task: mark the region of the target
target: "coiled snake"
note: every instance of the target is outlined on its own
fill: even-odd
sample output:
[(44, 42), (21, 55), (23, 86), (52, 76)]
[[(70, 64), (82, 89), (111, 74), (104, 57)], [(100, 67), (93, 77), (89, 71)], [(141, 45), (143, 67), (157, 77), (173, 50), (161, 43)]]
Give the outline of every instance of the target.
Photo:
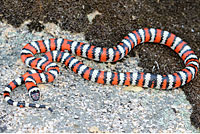
[[(27, 107), (46, 108), (52, 111), (52, 109), (45, 105), (33, 104), (35, 103), (19, 102), (13, 101), (10, 97), (10, 93), (17, 87), (24, 83), (32, 99), (36, 101), (40, 98), (39, 88), (37, 87), (37, 83), (42, 83), (51, 82), (58, 76), (59, 72), (59, 68), (54, 61), (63, 63), (76, 73), (77, 73), (85, 79), (93, 81), (99, 83), (103, 84), (122, 85), (135, 85), (143, 87), (155, 88), (160, 89), (167, 89), (176, 88), (184, 85), (189, 82), (194, 78), (198, 71), (199, 67), (198, 58), (187, 44), (187, 43), (180, 38), (171, 33), (158, 29), (150, 28), (138, 29), (140, 30), (133, 31), (126, 36), (122, 41), (122, 42), (112, 48), (107, 48), (97, 47), (86, 43), (78, 42), (66, 39), (52, 39), (36, 41), (26, 44), (23, 48), (21, 52), (21, 59), (27, 66), (31, 67), (36, 70), (27, 71), (25, 74), (9, 83), (7, 87), (4, 90), (4, 97), (8, 104), (13, 105), (19, 107)], [(145, 42), (150, 42), (159, 43), (165, 45), (169, 47), (177, 53), (182, 59), (185, 63), (186, 67), (180, 71), (176, 72), (172, 74), (163, 75), (147, 73), (143, 72), (127, 72), (123, 73), (117, 72), (110, 72), (97, 70), (89, 67), (85, 65), (80, 61), (70, 54), (76, 55), (97, 61), (106, 62), (115, 62), (121, 59), (129, 53), (134, 46)], [(45, 53), (44, 57), (38, 58), (33, 56), (38, 53)]]

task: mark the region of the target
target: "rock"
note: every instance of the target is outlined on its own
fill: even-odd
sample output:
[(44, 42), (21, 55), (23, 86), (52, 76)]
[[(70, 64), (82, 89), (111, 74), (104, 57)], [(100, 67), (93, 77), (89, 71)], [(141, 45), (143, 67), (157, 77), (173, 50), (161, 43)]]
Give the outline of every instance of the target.
[(130, 91), (139, 92), (143, 90), (144, 90), (144, 88), (137, 86), (129, 86), (124, 88), (121, 90)]
[(92, 24), (93, 19), (98, 15), (102, 15), (99, 11), (95, 10), (95, 11), (87, 15), (88, 19), (90, 24)]

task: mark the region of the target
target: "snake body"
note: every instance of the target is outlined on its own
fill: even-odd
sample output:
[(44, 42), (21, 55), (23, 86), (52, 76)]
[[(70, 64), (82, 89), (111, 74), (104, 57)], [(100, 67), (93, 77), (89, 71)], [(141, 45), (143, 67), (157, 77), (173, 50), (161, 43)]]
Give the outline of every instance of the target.
[[(39, 88), (37, 86), (38, 83), (44, 83), (51, 82), (58, 76), (59, 72), (59, 68), (54, 61), (63, 63), (73, 71), (83, 77), (84, 79), (103, 84), (120, 85), (135, 85), (145, 87), (160, 89), (166, 89), (177, 88), (184, 85), (192, 80), (198, 72), (199, 66), (198, 58), (187, 43), (180, 38), (169, 32), (158, 29), (150, 28), (138, 29), (140, 30), (133, 31), (126, 36), (118, 45), (111, 48), (107, 48), (97, 47), (86, 43), (78, 42), (66, 39), (56, 38), (46, 40), (34, 41), (25, 45), (21, 52), (21, 58), (24, 63), (28, 66), (33, 68), (35, 70), (27, 71), (25, 74), (9, 83), (4, 92), (4, 97), (8, 104), (20, 107), (29, 107), (46, 108), (52, 111), (52, 109), (45, 105), (33, 104), (35, 103), (19, 102), (13, 101), (10, 96), (11, 91), (12, 91), (18, 86), (24, 83), (30, 95), (33, 100), (38, 100), (40, 96)], [(131, 50), (131, 49), (140, 44), (145, 42), (151, 42), (166, 45), (177, 53), (181, 58), (183, 60), (186, 67), (180, 71), (170, 74), (164, 75), (147, 73), (143, 72), (127, 72), (123, 73), (117, 72), (110, 72), (98, 70), (89, 67), (85, 65), (80, 61), (73, 56), (71, 54), (102, 62), (115, 62), (121, 59), (128, 54)], [(46, 53), (43, 57), (37, 59), (34, 55), (38, 53)]]

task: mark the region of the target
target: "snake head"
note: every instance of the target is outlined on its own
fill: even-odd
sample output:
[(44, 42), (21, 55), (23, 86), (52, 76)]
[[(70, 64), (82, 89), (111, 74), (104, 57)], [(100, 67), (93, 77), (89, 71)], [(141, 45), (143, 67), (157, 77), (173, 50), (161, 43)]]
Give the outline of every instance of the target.
[(38, 101), (40, 98), (40, 91), (39, 90), (35, 90), (31, 92), (30, 91), (30, 95), (33, 100), (34, 101)]

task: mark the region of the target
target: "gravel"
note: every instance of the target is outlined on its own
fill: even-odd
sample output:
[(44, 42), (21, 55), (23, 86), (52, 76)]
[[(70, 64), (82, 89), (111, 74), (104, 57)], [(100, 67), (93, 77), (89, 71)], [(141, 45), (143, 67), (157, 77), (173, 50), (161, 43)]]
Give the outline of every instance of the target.
[[(120, 86), (102, 85), (85, 80), (60, 64), (61, 73), (53, 83), (44, 84), (40, 84), (39, 87), (41, 90), (41, 99), (35, 103), (42, 104), (48, 104), (53, 108), (54, 112), (52, 113), (44, 109), (20, 108), (8, 105), (3, 99), (3, 94), (1, 89), (0, 96), (0, 132), (20, 132), (84, 132), (82, 133), (91, 132), (154, 132), (158, 133), (165, 132), (174, 132), (178, 133), (185, 132), (200, 132), (192, 126), (190, 120), (191, 106), (187, 100), (184, 93), (180, 88), (172, 91), (166, 91), (151, 89), (146, 89), (139, 92), (124, 91), (125, 86)], [(83, 33), (78, 33), (74, 34), (67, 31), (61, 31), (60, 28), (53, 24), (44, 24), (45, 28), (42, 32), (28, 32), (27, 22), (17, 29), (5, 23), (0, 23), (0, 77), (0, 88), (3, 89), (10, 81), (24, 73), (28, 69), (22, 62), (20, 58), (20, 53), (21, 49), (27, 42), (55, 37), (59, 37), (86, 42)], [(144, 70), (138, 66), (139, 59), (136, 54), (136, 57), (131, 57), (127, 56), (124, 60), (113, 64), (103, 63), (99, 63), (80, 58), (85, 64), (98, 69), (120, 71), (131, 71)], [(14, 100), (32, 102), (26, 90), (24, 85), (15, 90), (11, 95)]]

